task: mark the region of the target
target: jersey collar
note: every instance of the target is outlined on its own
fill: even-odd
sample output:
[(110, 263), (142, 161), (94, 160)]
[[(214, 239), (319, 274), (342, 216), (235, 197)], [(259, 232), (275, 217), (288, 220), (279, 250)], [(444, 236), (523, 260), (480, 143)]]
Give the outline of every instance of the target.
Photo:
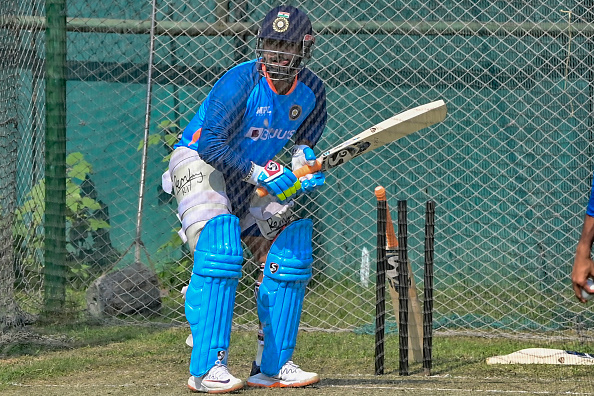
[[(278, 93), (266, 69), (266, 65), (262, 64), (262, 70), (267, 82), (269, 86), (273, 91), (273, 92), (278, 94)], [(298, 77), (296, 75), (295, 78), (291, 87), (287, 93), (285, 94), (287, 95), (291, 94), (294, 90), (296, 88), (297, 84)]]

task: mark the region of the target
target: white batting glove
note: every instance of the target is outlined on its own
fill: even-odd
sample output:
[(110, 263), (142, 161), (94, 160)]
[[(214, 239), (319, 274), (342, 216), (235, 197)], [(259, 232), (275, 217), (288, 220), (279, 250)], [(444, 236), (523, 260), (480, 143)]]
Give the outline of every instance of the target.
[(306, 165), (313, 166), (316, 160), (316, 156), (312, 148), (306, 145), (295, 145), (292, 150), (292, 169), (293, 171)]
[[(292, 169), (293, 171), (306, 165), (313, 166), (317, 158), (312, 148), (306, 145), (297, 145), (293, 147), (292, 160)], [(301, 192), (305, 193), (309, 193), (316, 190), (325, 184), (325, 175), (321, 172), (315, 172), (317, 173), (307, 175), (299, 179), (301, 183)]]

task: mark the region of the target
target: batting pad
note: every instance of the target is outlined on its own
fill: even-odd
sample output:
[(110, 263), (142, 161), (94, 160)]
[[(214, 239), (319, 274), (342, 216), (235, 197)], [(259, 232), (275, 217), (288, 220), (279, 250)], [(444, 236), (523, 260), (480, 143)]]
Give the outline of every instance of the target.
[(190, 365), (190, 373), (194, 376), (198, 377), (203, 375), (217, 363), (226, 364), (227, 359), (236, 289), (241, 273), (243, 258), (243, 252), (240, 240), (239, 218), (232, 215), (220, 215), (207, 222), (199, 237), (194, 254), (194, 265), (190, 283), (186, 292), (185, 313), (191, 328), (193, 343)]
[(282, 366), (291, 359), (295, 347), (299, 323), (307, 284), (312, 275), (312, 221), (308, 219), (302, 219), (292, 223), (281, 232), (273, 243), (268, 254), (264, 270), (264, 276), (258, 292), (258, 315), (263, 327), (264, 337), (264, 347), (260, 369), (265, 375), (272, 376), (278, 374)]
[(594, 365), (594, 356), (590, 354), (586, 353), (556, 349), (542, 348), (528, 348), (506, 355), (491, 357), (486, 360), (486, 364), (542, 364), (565, 365)]

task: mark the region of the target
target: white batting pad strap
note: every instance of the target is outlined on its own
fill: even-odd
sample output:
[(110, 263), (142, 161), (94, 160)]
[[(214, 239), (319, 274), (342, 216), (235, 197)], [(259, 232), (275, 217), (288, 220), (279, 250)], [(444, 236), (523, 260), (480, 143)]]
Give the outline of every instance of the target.
[(183, 243), (185, 243), (187, 242), (187, 238), (185, 232), (182, 227), (182, 229), (179, 229), (177, 232)]
[(205, 222), (219, 215), (225, 214), (229, 214), (229, 211), (226, 205), (214, 204), (205, 204), (198, 206), (196, 206), (185, 212), (182, 217), (182, 229), (185, 231), (191, 226), (196, 223), (201, 222)]
[[(181, 214), (182, 219), (186, 216), (185, 214), (188, 209), (198, 206), (206, 206), (212, 204), (219, 206), (223, 206), (227, 208), (228, 212), (231, 212), (230, 204), (229, 200), (227, 196), (224, 192), (216, 191), (203, 191), (198, 194), (187, 195), (182, 198), (178, 203), (178, 213)], [(208, 218), (214, 217), (213, 215)]]
[(169, 169), (175, 170), (178, 165), (186, 160), (193, 161), (200, 158), (197, 152), (187, 147), (179, 147), (174, 150), (170, 159), (169, 165)]
[(173, 185), (170, 174), (169, 169), (167, 169), (162, 175), (162, 187), (165, 192), (171, 195), (173, 190)]

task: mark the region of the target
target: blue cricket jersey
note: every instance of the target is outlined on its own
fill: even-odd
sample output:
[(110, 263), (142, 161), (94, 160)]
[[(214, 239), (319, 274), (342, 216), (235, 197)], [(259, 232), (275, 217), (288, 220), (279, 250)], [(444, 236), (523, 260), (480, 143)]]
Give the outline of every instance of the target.
[(309, 68), (300, 71), (290, 91), (285, 95), (277, 94), (270, 82), (259, 74), (257, 60), (252, 60), (238, 65), (229, 70), (217, 81), (194, 117), (184, 130), (181, 139), (174, 147), (185, 146), (195, 150), (204, 161), (223, 173), (227, 184), (227, 194), (231, 201), (234, 213), (240, 217), (248, 202), (254, 187), (242, 180), (248, 176), (252, 161), (261, 166), (275, 157), (290, 140), (298, 143), (307, 142), (313, 146), (317, 143), (325, 127), (327, 118), (325, 90), (323, 82)]

